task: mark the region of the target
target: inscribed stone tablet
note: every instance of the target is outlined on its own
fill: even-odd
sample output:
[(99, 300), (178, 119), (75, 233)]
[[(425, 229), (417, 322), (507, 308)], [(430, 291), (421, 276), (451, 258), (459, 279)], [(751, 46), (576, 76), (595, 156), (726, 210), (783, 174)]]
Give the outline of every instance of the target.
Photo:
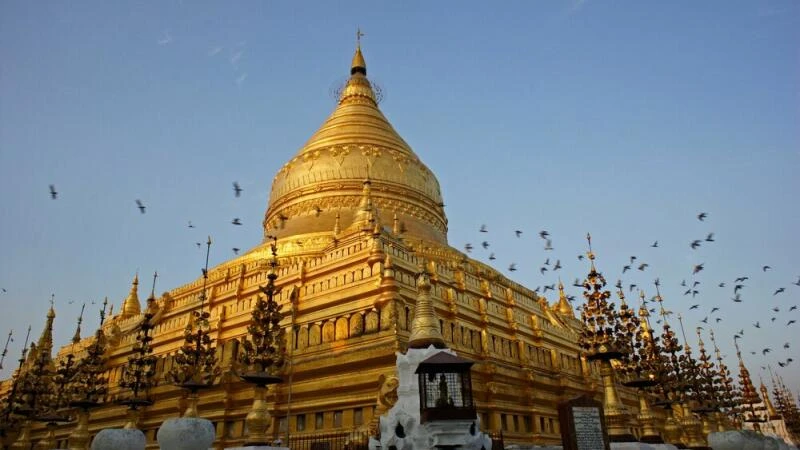
[(604, 439), (599, 408), (586, 406), (573, 406), (572, 409), (576, 445), (578, 450), (594, 450), (604, 448)]

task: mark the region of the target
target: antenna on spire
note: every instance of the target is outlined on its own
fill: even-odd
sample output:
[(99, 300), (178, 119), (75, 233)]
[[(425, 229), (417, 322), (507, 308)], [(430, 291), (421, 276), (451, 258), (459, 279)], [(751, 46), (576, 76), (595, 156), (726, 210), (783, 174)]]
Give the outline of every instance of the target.
[[(156, 279), (158, 278), (158, 274), (157, 271), (155, 271), (153, 277), (153, 282), (150, 296), (151, 298), (155, 298), (154, 292), (155, 292)], [(207, 267), (207, 262), (206, 265)]]
[(211, 237), (208, 235), (207, 244), (207, 249), (205, 262), (205, 266), (203, 269), (203, 287), (202, 291), (200, 295), (200, 307), (201, 311), (202, 311), (206, 297), (206, 291), (208, 276), (208, 266), (210, 251), (210, 247), (212, 243)]
[(77, 327), (74, 335), (72, 339), (72, 343), (74, 344), (79, 343), (81, 339), (80, 334), (81, 336), (81, 326), (85, 309), (86, 304), (85, 301), (82, 305), (80, 314), (79, 315), (77, 322)]
[(8, 350), (8, 346), (11, 341), (13, 341), (12, 337), (13, 333), (13, 330), (10, 330), (3, 350), (0, 354), (0, 370), (2, 370), (3, 366), (3, 362), (5, 357), (7, 354)]
[(100, 313), (100, 326), (102, 327), (103, 324), (105, 319), (106, 313), (106, 308), (108, 304), (108, 300), (106, 296), (103, 302), (103, 307)]
[(54, 308), (54, 294), (55, 293), (51, 294), (50, 305), (51, 309)]

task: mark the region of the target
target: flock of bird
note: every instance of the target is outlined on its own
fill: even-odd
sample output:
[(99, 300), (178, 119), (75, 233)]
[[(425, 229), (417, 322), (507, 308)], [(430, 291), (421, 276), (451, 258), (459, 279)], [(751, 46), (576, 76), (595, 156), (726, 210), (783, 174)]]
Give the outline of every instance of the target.
[[(240, 197), (244, 189), (235, 180), (232, 184), (235, 199)], [(135, 199), (135, 204), (140, 214), (146, 214), (147, 206), (143, 203), (141, 199)], [(50, 198), (53, 200), (57, 200), (59, 194), (54, 184), (49, 184), (49, 190)], [(243, 225), (240, 218), (236, 217), (231, 220), (231, 224), (237, 226)], [(240, 248), (235, 247), (231, 250), (237, 255), (239, 254)], [(195, 227), (190, 219), (188, 222), (188, 228), (195, 228)], [(195, 242), (196, 248), (201, 248), (202, 244), (199, 242)], [(5, 292), (4, 288), (3, 292)]]
[[(696, 319), (699, 328), (710, 324), (715, 325), (726, 319), (721, 313), (729, 308), (721, 304), (705, 304), (696, 300), (703, 298), (702, 287), (706, 281), (700, 278), (701, 272), (707, 267), (705, 262), (691, 264), (687, 279), (680, 281), (680, 289), (684, 296), (694, 299), (685, 307), (686, 311), (697, 315)], [(796, 318), (779, 316), (782, 311), (787, 314), (797, 311), (798, 305), (778, 304), (761, 309), (770, 313), (762, 320), (757, 320), (751, 325), (755, 333), (762, 328), (762, 322), (790, 327), (796, 323)], [(564, 268), (560, 259), (545, 253), (545, 261), (528, 269), (516, 262), (509, 262), (508, 273), (526, 269), (545, 277)], [(721, 281), (711, 284), (719, 289), (732, 288), (731, 301), (733, 305), (745, 302), (744, 296), (750, 275), (734, 277), (729, 281)], [(642, 273), (649, 270), (651, 264), (632, 254), (621, 268), (620, 276), (628, 276), (634, 272)], [(488, 253), (488, 261), (497, 261), (497, 254), (488, 250), (493, 246), (486, 237), (490, 235), (488, 226), (484, 223), (478, 230), (482, 249)], [(693, 251), (717, 242), (714, 232), (707, 232), (703, 238), (694, 238), (688, 241), (688, 248)], [(554, 252), (552, 236), (548, 230), (540, 230), (538, 236), (546, 252)], [(617, 290), (631, 292), (644, 289), (635, 283), (629, 283), (625, 286), (621, 280), (615, 284)], [(544, 295), (549, 291), (556, 291), (556, 282), (535, 287), (534, 292)], [(781, 367), (787, 367), (793, 362), (793, 358), (784, 355), (771, 360)], [(759, 351), (751, 350), (749, 354), (766, 356), (772, 352), (772, 348), (766, 347)], [(771, 291), (771, 298), (787, 293), (787, 288), (780, 286)], [(709, 216), (708, 212), (701, 212), (695, 216), (698, 221), (705, 223)], [(737, 331), (734, 335), (735, 340), (744, 339), (746, 327)], [(465, 243), (464, 250), (471, 254), (477, 247), (471, 243)], [(514, 237), (519, 240), (526, 234), (523, 230), (514, 229)], [(572, 287), (583, 289), (583, 283), (580, 278), (575, 278)], [(769, 265), (761, 265), (760, 273), (767, 273), (773, 268)], [(659, 241), (655, 240), (649, 247), (654, 249), (659, 248)], [(648, 310), (654, 315), (658, 315), (657, 309), (651, 306)], [(782, 347), (786, 351), (792, 346), (787, 341)], [(800, 288), (800, 276), (792, 283)], [(567, 299), (571, 302), (575, 300), (575, 296), (567, 294)], [(579, 254), (576, 259), (584, 261), (585, 255)], [(657, 296), (653, 296), (644, 302), (653, 302)], [(657, 277), (653, 283), (660, 287), (660, 281)], [(655, 322), (661, 325), (662, 319), (656, 318)], [(731, 310), (731, 316), (735, 318), (736, 312)], [(787, 334), (793, 332), (787, 328)], [(477, 256), (485, 257), (485, 253)]]
[[(702, 318), (698, 318), (697, 322), (704, 325), (721, 323), (725, 318), (720, 314), (724, 307), (717, 305), (708, 305), (693, 302), (687, 306), (687, 311), (695, 311), (702, 314)], [(696, 299), (701, 293), (703, 282), (695, 277), (705, 269), (705, 263), (692, 264), (690, 280), (683, 279), (679, 284), (684, 296)], [(734, 305), (744, 302), (743, 294), (751, 277), (746, 275), (733, 278), (731, 282), (723, 281), (716, 283), (717, 289), (723, 289), (730, 285), (732, 289), (731, 300)], [(779, 323), (781, 310), (788, 314), (797, 311), (798, 305), (783, 305), (779, 304), (767, 309), (772, 314), (751, 324), (754, 330), (762, 329), (762, 321), (771, 325)], [(561, 259), (548, 255), (536, 271), (541, 276), (546, 276), (560, 271), (563, 267)], [(620, 271), (621, 275), (625, 275), (630, 271), (646, 272), (650, 267), (650, 263), (643, 261), (639, 256), (631, 255)], [(494, 252), (489, 250), (493, 246), (487, 238), (489, 231), (488, 225), (482, 224), (478, 230), (481, 236), (480, 247), (488, 253), (488, 261), (498, 260)], [(716, 242), (715, 232), (707, 232), (703, 238), (692, 239), (687, 246), (693, 251)], [(546, 230), (537, 232), (544, 252), (554, 252), (552, 234)], [(556, 290), (556, 282), (535, 287), (534, 292), (542, 294)], [(234, 198), (241, 197), (243, 190), (237, 181), (232, 183)], [(146, 214), (147, 206), (139, 199), (135, 199), (135, 205), (140, 214)], [(776, 363), (781, 367), (786, 367), (794, 361), (791, 357), (781, 358)], [(49, 187), (50, 198), (56, 201), (60, 194), (52, 183)], [(510, 262), (507, 271), (514, 272), (521, 270), (517, 262)], [(746, 326), (734, 334), (734, 340), (744, 339)], [(704, 211), (696, 215), (697, 221), (704, 222), (710, 215)], [(777, 287), (772, 293), (772, 297), (786, 293), (786, 287)], [(640, 288), (636, 283), (627, 283), (627, 291), (631, 293)], [(513, 232), (516, 239), (523, 239), (524, 231), (516, 228)], [(759, 351), (763, 357), (772, 352), (772, 347), (765, 347)], [(463, 246), (467, 253), (471, 253), (475, 248), (472, 243), (467, 243)], [(785, 326), (788, 327), (796, 323), (796, 319), (785, 317), (781, 320), (787, 319)], [(236, 217), (231, 220), (233, 226), (243, 226), (240, 218)], [(583, 288), (583, 282), (578, 278), (572, 283), (575, 288)], [(615, 285), (618, 290), (623, 291), (625, 287), (620, 279)], [(765, 273), (771, 270), (771, 265), (763, 265), (760, 272)], [(655, 239), (649, 248), (659, 248), (659, 241)], [(800, 287), (800, 276), (791, 284)], [(787, 341), (782, 347), (787, 351), (791, 346)], [(585, 255), (579, 254), (576, 259), (584, 261)], [(569, 301), (574, 301), (576, 296), (566, 295)], [(188, 220), (188, 228), (196, 228), (192, 222)], [(232, 251), (237, 255), (241, 249), (234, 247)], [(201, 242), (194, 242), (198, 248), (202, 248)], [(650, 307), (650, 313), (656, 313), (656, 308)], [(660, 286), (660, 280), (656, 277), (655, 285)], [(751, 355), (756, 355), (758, 351), (750, 351)], [(7, 293), (6, 289), (2, 287), (2, 292)], [(656, 323), (661, 323), (661, 319), (657, 319)], [(650, 300), (655, 300), (655, 295)]]

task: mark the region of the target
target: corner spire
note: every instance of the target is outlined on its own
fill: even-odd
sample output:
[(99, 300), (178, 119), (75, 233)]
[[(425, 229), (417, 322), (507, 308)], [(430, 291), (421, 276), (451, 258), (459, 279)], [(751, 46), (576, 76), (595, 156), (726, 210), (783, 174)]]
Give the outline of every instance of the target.
[(82, 319), (84, 312), (86, 304), (85, 301), (82, 306), (80, 314), (77, 321), (77, 325), (76, 330), (71, 342), (74, 344), (80, 343), (81, 339), (81, 329)]
[(124, 301), (122, 307), (121, 314), (122, 318), (134, 316), (140, 314), (141, 310), (140, 303), (138, 297), (138, 286), (139, 282), (137, 273), (132, 283), (131, 288), (127, 297)]
[(56, 315), (54, 309), (54, 295), (51, 295), (50, 307), (46, 316), (46, 323), (41, 335), (37, 343), (37, 347), (40, 352), (51, 354), (53, 346), (53, 322)]
[(361, 51), (360, 42), (361, 37), (365, 35), (361, 31), (358, 27), (356, 35), (357, 40), (356, 43), (356, 50), (352, 60), (350, 72), (351, 76), (352, 75), (359, 73), (365, 76), (367, 73), (365, 60)]
[(431, 345), (437, 348), (446, 348), (445, 342), (440, 329), (440, 325), (435, 313), (430, 293), (432, 286), (430, 276), (427, 270), (427, 264), (423, 261), (422, 268), (417, 278), (417, 286), (418, 292), (408, 345), (409, 348), (426, 348)]
[(559, 301), (557, 309), (557, 312), (563, 316), (574, 317), (574, 312), (565, 293), (563, 283), (559, 278), (558, 291), (559, 289)]

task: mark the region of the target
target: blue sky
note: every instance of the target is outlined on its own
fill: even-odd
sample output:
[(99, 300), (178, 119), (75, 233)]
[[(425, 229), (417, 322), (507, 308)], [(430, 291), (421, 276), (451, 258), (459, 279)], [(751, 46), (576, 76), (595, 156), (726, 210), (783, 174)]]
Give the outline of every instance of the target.
[[(10, 374), (28, 323), (39, 335), (51, 293), (56, 294), (58, 344), (69, 341), (82, 302), (100, 302), (105, 295), (119, 308), (137, 268), (143, 279), (140, 297), (147, 297), (152, 271), (159, 271), (158, 293), (199, 277), (204, 255), (194, 244), (213, 235), (212, 264), (230, 259), (233, 247), (246, 249), (259, 243), (271, 178), (319, 126), (335, 105), (329, 91), (347, 76), (357, 25), (365, 32), (363, 47), (370, 75), (387, 93), (380, 107), (441, 182), (453, 247), (476, 246), (471, 256), (488, 262), (489, 251), (498, 256), (493, 264), (511, 278), (533, 288), (584, 277), (589, 267), (575, 256), (585, 251), (585, 232), (593, 233), (598, 266), (608, 279), (641, 286), (652, 296), (654, 278), (660, 277), (667, 308), (684, 314), (689, 334), (708, 315), (724, 353), (733, 358), (732, 334), (743, 328), (745, 359), (756, 379), (763, 365), (794, 359), (781, 373), (795, 390), (800, 386), (800, 344), (795, 345), (800, 311), (789, 311), (800, 299), (797, 229), (800, 156), (800, 5), (791, 1), (697, 2), (509, 2), (499, 7), (488, 2), (242, 3), (183, 1), (122, 3), (4, 2), (0, 7), (0, 274), (0, 335), (13, 328), (16, 337), (0, 375)], [(739, 304), (732, 303), (734, 278), (749, 275)], [(697, 297), (685, 296), (681, 281), (701, 281)], [(649, 267), (620, 273), (632, 254)], [(539, 273), (546, 258), (562, 261), (561, 271)], [(555, 251), (545, 251), (538, 230), (550, 231)], [(91, 305), (84, 335), (97, 326), (96, 305)], [(688, 244), (712, 232), (716, 238), (693, 251)], [(231, 195), (234, 179), (245, 189), (241, 199)], [(49, 199), (48, 184), (57, 186), (59, 200)], [(149, 208), (144, 216), (136, 210), (136, 198)], [(702, 263), (706, 269), (692, 278), (692, 266)], [(703, 223), (695, 217), (701, 210), (710, 214)], [(242, 227), (230, 225), (232, 217), (241, 217)], [(484, 238), (491, 243), (488, 252), (479, 247)]]

